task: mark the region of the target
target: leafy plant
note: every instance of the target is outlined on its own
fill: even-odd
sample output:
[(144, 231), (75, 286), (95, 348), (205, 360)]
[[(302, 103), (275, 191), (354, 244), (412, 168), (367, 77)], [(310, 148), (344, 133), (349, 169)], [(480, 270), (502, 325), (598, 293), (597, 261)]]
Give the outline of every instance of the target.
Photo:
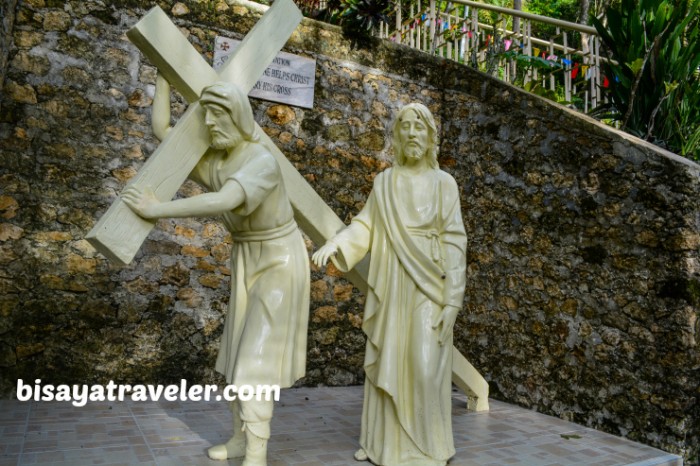
[[(509, 51), (501, 54), (502, 58), (506, 60), (513, 60), (517, 65), (518, 74), (511, 79), (513, 84), (535, 94), (564, 105), (568, 105), (577, 108), (582, 106), (581, 98), (574, 95), (571, 96), (571, 100), (567, 100), (565, 96), (563, 81), (564, 73), (569, 73), (570, 71), (557, 61), (548, 59), (538, 56), (531, 56), (525, 55), (517, 51)], [(526, 78), (535, 69), (539, 78), (527, 80)], [(550, 89), (549, 83), (552, 76), (555, 80), (555, 89)]]
[[(563, 20), (571, 22), (577, 22), (579, 10), (579, 0), (527, 0), (526, 5), (527, 11), (539, 15)], [(532, 28), (532, 32), (534, 36), (545, 40), (558, 35), (555, 26), (543, 23), (534, 22)]]
[(317, 0), (294, 0), (304, 16), (318, 20), (334, 24), (338, 23), (337, 16), (341, 7), (341, 0), (329, 0), (325, 1)]
[(623, 130), (692, 158), (700, 159), (700, 109), (700, 75), (697, 70), (700, 65), (700, 0), (623, 0), (607, 10), (607, 25), (594, 17), (592, 21), (602, 39), (611, 60), (604, 65), (605, 74), (609, 77), (610, 87), (606, 92), (610, 101), (594, 110), (593, 115), (602, 118), (610, 118), (619, 122)]
[(663, 126), (662, 139), (673, 141), (675, 135), (679, 142), (679, 146), (677, 150), (679, 154), (694, 160), (700, 163), (700, 80), (696, 78), (693, 83), (685, 83), (686, 89), (683, 90), (683, 97), (679, 102), (675, 114), (669, 122)]
[(347, 32), (355, 36), (368, 36), (379, 26), (380, 22), (389, 22), (388, 15), (392, 8), (390, 0), (341, 0), (338, 16), (340, 23)]
[(357, 42), (368, 39), (378, 27), (381, 22), (389, 22), (388, 16), (394, 6), (394, 2), (386, 0), (294, 0), (304, 16), (312, 18), (332, 24), (341, 25), (347, 35)]

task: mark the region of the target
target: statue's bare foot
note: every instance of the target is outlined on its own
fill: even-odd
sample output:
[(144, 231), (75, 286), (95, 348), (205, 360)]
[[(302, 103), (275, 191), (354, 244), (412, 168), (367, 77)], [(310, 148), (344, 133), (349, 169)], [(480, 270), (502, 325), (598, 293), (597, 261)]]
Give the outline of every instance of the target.
[(354, 454), (354, 459), (358, 461), (366, 461), (368, 460), (368, 456), (364, 449), (360, 448)]
[(227, 443), (214, 446), (208, 449), (208, 457), (214, 460), (225, 460), (231, 458), (243, 457), (245, 454), (245, 438), (234, 438), (236, 437), (230, 439)]

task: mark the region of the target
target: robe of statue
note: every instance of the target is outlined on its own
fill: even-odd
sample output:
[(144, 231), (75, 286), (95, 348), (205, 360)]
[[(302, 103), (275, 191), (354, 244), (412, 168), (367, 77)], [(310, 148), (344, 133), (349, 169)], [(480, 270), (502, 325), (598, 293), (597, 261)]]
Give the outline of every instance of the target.
[(287, 196), (280, 169), (274, 158), (261, 144), (243, 142), (228, 155), (222, 151), (208, 151), (189, 177), (212, 191), (217, 191), (230, 179), (237, 181), (245, 193), (244, 204), (221, 216), (233, 240), (231, 260), (232, 266), (231, 286), (232, 291), (215, 369), (224, 375), (228, 384), (268, 385), (275, 384), (288, 388), (305, 374), (306, 350), (310, 284), (308, 254), (301, 234), (293, 218), (293, 212)]
[(432, 329), (432, 320), (447, 303), (462, 309), (466, 275), (466, 234), (462, 220), (457, 183), (448, 173), (431, 168), (420, 187), (413, 185), (411, 175), (401, 167), (393, 167), (378, 175), (366, 205), (348, 227), (331, 240), (338, 246), (338, 254), (334, 261), (341, 270), (349, 270), (370, 251), (369, 289), (363, 320), (363, 330), (368, 337), (364, 367), (366, 375), (360, 444), (374, 463), (381, 465), (442, 465), (455, 453), (451, 425), (452, 337), (441, 346), (438, 341), (439, 329)]

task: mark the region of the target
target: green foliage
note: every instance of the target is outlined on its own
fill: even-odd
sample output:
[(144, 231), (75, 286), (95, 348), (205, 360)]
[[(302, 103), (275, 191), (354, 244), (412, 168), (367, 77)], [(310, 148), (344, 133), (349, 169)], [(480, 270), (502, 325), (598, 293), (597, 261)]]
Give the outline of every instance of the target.
[[(545, 50), (545, 55), (531, 56), (525, 54), (522, 46), (518, 47), (517, 41), (510, 44), (506, 51), (506, 38), (501, 36), (503, 29), (512, 29), (511, 17), (482, 10), (479, 13), (479, 21), (493, 26), (482, 40), (480, 48), (473, 48), (470, 55), (464, 57), (464, 63), (489, 74), (505, 80), (532, 93), (579, 110), (583, 109), (585, 104), (580, 95), (571, 94), (567, 97), (564, 83), (566, 74), (571, 73), (570, 67), (562, 65), (558, 60), (545, 58), (550, 54)], [(532, 3), (541, 6), (537, 14), (562, 14), (564, 10), (570, 17), (563, 19), (574, 20), (578, 10), (577, 0), (561, 0), (553, 2), (545, 2), (537, 0)], [(486, 3), (507, 7), (512, 7), (512, 0), (485, 0)], [(578, 81), (584, 83), (585, 73), (577, 72)], [(577, 56), (570, 56), (572, 62), (580, 63), (581, 59)], [(573, 35), (569, 34), (570, 46)], [(480, 59), (479, 52), (484, 52)]]
[(608, 62), (604, 69), (611, 83), (607, 93), (610, 102), (595, 109), (593, 115), (602, 118), (610, 118), (620, 123), (622, 129), (680, 154), (700, 161), (700, 61), (700, 0), (623, 0), (607, 10), (607, 25), (596, 19), (592, 20), (610, 56), (616, 63)]
[(555, 18), (567, 21), (576, 22), (579, 12), (579, 0), (526, 0), (525, 5), (526, 10), (532, 13), (553, 18)]
[(329, 0), (323, 3), (324, 8), (320, 8), (322, 4), (320, 0), (295, 0), (296, 5), (298, 6), (304, 16), (337, 25), (338, 21), (337, 17), (340, 11), (342, 0)]
[[(382, 21), (389, 22), (388, 14), (392, 11), (393, 3), (388, 0), (329, 0), (325, 2), (318, 0), (294, 0), (304, 16), (335, 24), (341, 25), (346, 33), (355, 40), (360, 41), (369, 38)], [(322, 3), (326, 8), (321, 9)]]
[(389, 0), (341, 0), (341, 4), (338, 16), (340, 23), (346, 32), (352, 35), (359, 36), (367, 36), (371, 35), (372, 31), (377, 28), (382, 21), (389, 22), (388, 15), (392, 8)]
[[(524, 55), (519, 51), (510, 50), (499, 55), (507, 61), (515, 62), (517, 71), (517, 75), (512, 78), (513, 84), (535, 94), (563, 105), (567, 105), (574, 108), (582, 109), (583, 103), (580, 97), (572, 95), (571, 100), (567, 100), (565, 96), (563, 80), (564, 73), (571, 73), (561, 63), (541, 57)], [(529, 80), (525, 78), (534, 71), (536, 70), (538, 78)], [(554, 78), (555, 84), (554, 89), (550, 88), (550, 78)]]
[[(577, 22), (579, 13), (579, 0), (526, 0), (525, 5), (526, 11), (539, 15), (571, 22)], [(533, 36), (546, 40), (552, 37), (556, 36), (556, 26), (534, 22), (532, 28)]]
[[(513, 29), (512, 17), (509, 15), (503, 15), (497, 12), (484, 9), (478, 9), (478, 21), (484, 23), (509, 29)], [(483, 0), (482, 3), (507, 8), (512, 8), (513, 0)], [(466, 7), (457, 5), (457, 16), (466, 17), (464, 13)], [(469, 10), (467, 7), (466, 11), (469, 15)]]

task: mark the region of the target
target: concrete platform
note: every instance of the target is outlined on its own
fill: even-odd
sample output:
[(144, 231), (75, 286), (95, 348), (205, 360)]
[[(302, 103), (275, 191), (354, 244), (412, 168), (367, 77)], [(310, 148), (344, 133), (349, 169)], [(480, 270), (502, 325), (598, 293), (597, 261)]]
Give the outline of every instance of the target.
[[(3, 399), (0, 403), (0, 465), (42, 465), (65, 466), (94, 465), (224, 465), (228, 463), (208, 460), (205, 453), (206, 448), (227, 439), (230, 434), (230, 415), (225, 402), (111, 402), (90, 403), (81, 408), (58, 402), (23, 402)], [(529, 466), (578, 465), (629, 465), (640, 466), (663, 465), (683, 465), (680, 457), (620, 438), (507, 404), (491, 400), (491, 412), (469, 413), (465, 410), (466, 398), (456, 393), (453, 397), (453, 418), (456, 455), (450, 462), (451, 466), (525, 465)], [(269, 466), (287, 466), (363, 465), (351, 459), (358, 440), (362, 402), (362, 387), (341, 388), (303, 388), (283, 391), (276, 409), (268, 459)], [(238, 466), (241, 460), (229, 460), (228, 465)]]

